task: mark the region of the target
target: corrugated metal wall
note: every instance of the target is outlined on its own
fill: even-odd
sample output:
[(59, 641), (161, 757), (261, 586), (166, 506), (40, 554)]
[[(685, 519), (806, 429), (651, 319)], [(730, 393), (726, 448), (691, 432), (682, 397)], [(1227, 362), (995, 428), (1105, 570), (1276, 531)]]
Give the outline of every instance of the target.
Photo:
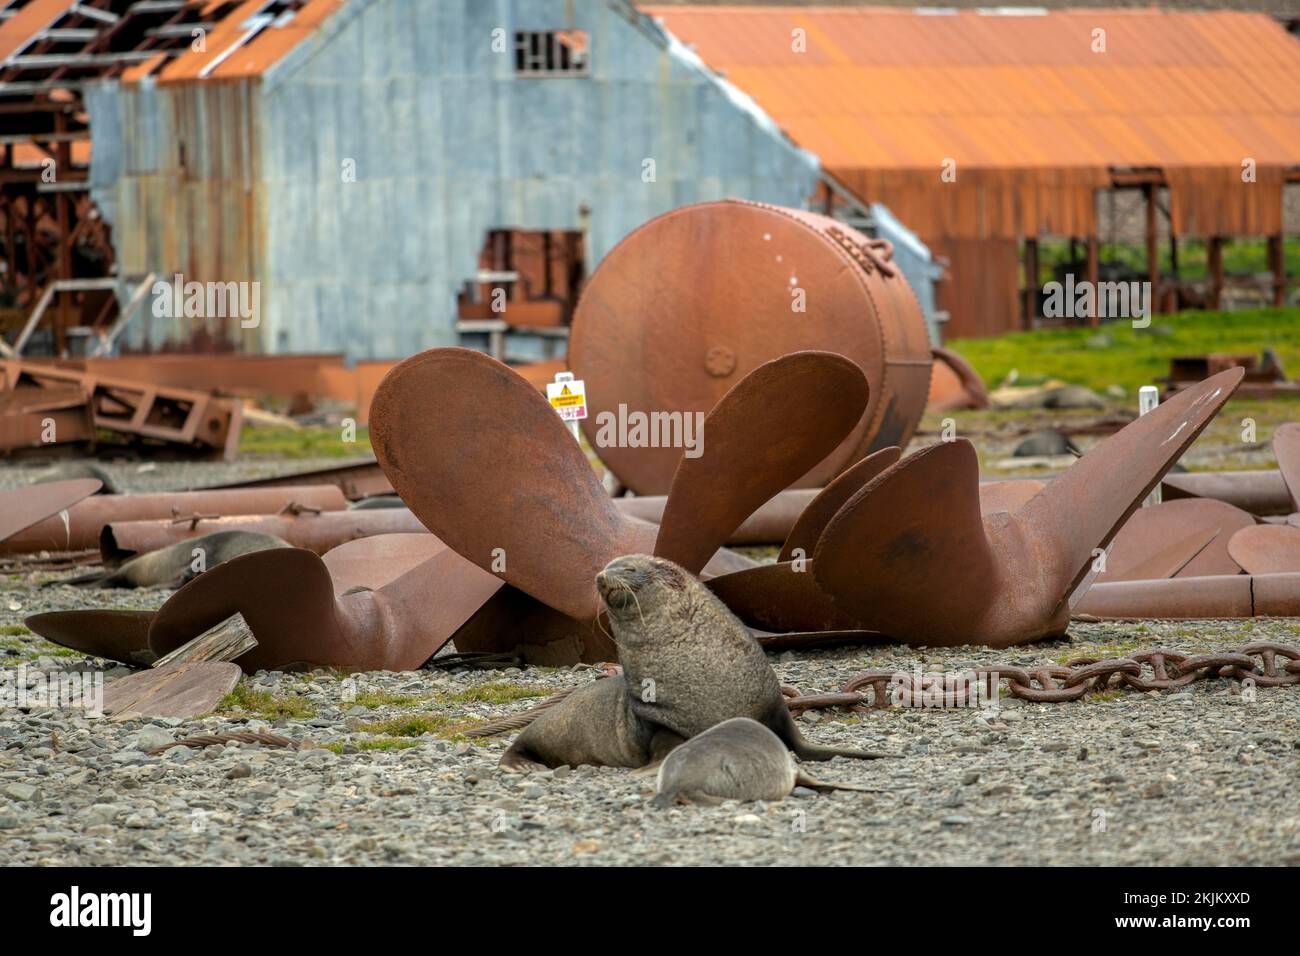
[[(651, 217), (685, 203), (732, 196), (798, 206), (814, 192), (816, 159), (796, 148), (748, 102), (618, 0), (354, 0), (250, 87), (200, 82), (157, 90), (102, 87), (89, 99), (95, 138), (94, 194), (112, 223), (123, 268), (168, 273), (189, 262), (197, 279), (261, 278), (263, 318), (259, 346), (266, 351), (345, 351), (353, 358), (402, 356), (429, 346), (455, 344), (455, 292), (476, 273), (478, 255), (489, 228), (584, 229), (591, 269), (623, 235)], [(586, 78), (522, 78), (514, 75), (513, 32), (577, 28), (589, 32), (591, 68)], [(221, 154), (201, 182), (177, 175), (172, 136)], [(506, 53), (493, 52), (493, 30), (505, 30)], [(642, 182), (643, 163), (654, 160), (656, 181)], [(240, 138), (254, 147), (252, 159), (231, 145)], [(234, 88), (253, 95), (234, 112)], [(227, 243), (246, 239), (237, 256)]]
[[(263, 233), (259, 213), (258, 84), (246, 80), (163, 86), (100, 84), (86, 91), (94, 149), (90, 174), (92, 195), (110, 226), (120, 271), (129, 276), (154, 272), (168, 281), (178, 272), (188, 281), (255, 282), (263, 278)], [(196, 345), (203, 347), (238, 343), (249, 350), (260, 347), (257, 329), (241, 330), (238, 320), (158, 318), (147, 303), (123, 335), (128, 348)]]

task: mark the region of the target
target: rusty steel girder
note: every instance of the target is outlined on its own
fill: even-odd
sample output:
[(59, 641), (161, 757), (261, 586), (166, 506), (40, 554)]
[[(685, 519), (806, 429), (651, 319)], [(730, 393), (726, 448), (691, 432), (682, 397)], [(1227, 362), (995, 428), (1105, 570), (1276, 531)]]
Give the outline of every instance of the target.
[[(20, 554), (41, 551), (76, 551), (100, 547), (101, 529), (112, 522), (188, 518), (197, 515), (262, 513), (273, 514), (295, 505), (332, 511), (345, 509), (346, 502), (338, 488), (323, 485), (317, 486), (198, 492), (175, 492), (105, 495), (88, 498), (67, 509), (66, 518), (57, 516), (45, 519), (0, 542), (0, 553)], [(219, 529), (210, 527), (199, 533)]]
[(0, 392), (37, 393), (49, 389), (61, 394), (74, 386), (83, 390), (96, 427), (138, 439), (163, 442), (182, 448), (198, 451), (232, 461), (237, 455), (242, 416), (242, 403), (218, 398), (209, 393), (70, 371), (32, 362), (0, 361)]
[[(856, 426), (823, 460), (796, 481), (798, 487), (820, 486), (871, 451), (907, 444), (925, 408), (932, 362), (922, 311), (906, 281), (889, 260), (888, 244), (871, 240), (847, 226), (817, 214), (755, 203), (730, 200), (681, 207), (644, 224), (610, 251), (586, 285), (574, 318), (569, 350), (570, 369), (586, 383), (590, 415), (582, 427), (595, 448), (602, 416), (620, 412), (707, 412), (738, 381), (765, 362), (799, 350), (827, 349), (841, 354), (861, 368), (871, 390), (868, 404)], [(675, 448), (597, 448), (603, 464), (637, 494), (666, 494), (680, 458)]]
[(849, 500), (822, 533), (811, 568), (818, 584), (863, 628), (877, 630), (908, 643), (943, 646), (976, 643), (1000, 647), (1064, 633), (1070, 614), (1069, 600), (1093, 570), (1098, 549), (1104, 549), (1133, 512), (1229, 398), (1244, 373), (1228, 370), (1184, 391), (1099, 444), (1016, 510), (981, 515), (977, 460), (973, 446), (963, 440), (941, 443), (914, 454), (870, 482)]

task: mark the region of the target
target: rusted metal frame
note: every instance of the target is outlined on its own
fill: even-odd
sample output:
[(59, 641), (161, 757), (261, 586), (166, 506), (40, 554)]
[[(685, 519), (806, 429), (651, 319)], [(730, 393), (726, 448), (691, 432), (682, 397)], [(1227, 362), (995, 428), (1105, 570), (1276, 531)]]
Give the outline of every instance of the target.
[(1207, 265), (1210, 277), (1209, 304), (1212, 310), (1217, 310), (1221, 308), (1222, 294), (1224, 286), (1223, 236), (1216, 235), (1207, 238)]
[[(43, 387), (48, 382), (79, 384), (87, 390), (97, 426), (114, 430), (186, 445), (196, 443), (221, 451), (227, 458), (232, 457), (231, 437), (237, 440), (242, 411), (240, 403), (220, 400), (207, 393), (154, 386), (131, 381), (102, 378), (93, 374), (72, 372), (10, 361), (5, 374), (11, 388), (16, 387), (18, 381), (25, 379)], [(184, 418), (180, 427), (150, 424), (149, 420), (157, 409), (167, 405)], [(225, 425), (201, 430), (200, 426), (223, 418)]]
[[(1099, 281), (1099, 238), (1094, 227), (1094, 231), (1088, 235), (1086, 242), (1087, 254), (1086, 276), (1091, 288), (1096, 289)], [(1089, 326), (1094, 329), (1100, 327), (1100, 309), (1094, 309), (1088, 319)]]
[(1286, 304), (1286, 295), (1287, 283), (1285, 267), (1285, 252), (1282, 233), (1267, 236), (1267, 256), (1272, 277), (1273, 297), (1273, 305), (1280, 308)]
[(1146, 251), (1148, 280), (1150, 287), (1151, 308), (1153, 313), (1161, 312), (1161, 298), (1159, 292), (1159, 250), (1158, 239), (1157, 194), (1158, 187), (1153, 184), (1145, 184), (1142, 189), (1145, 198), (1146, 232)]
[(1023, 297), (1024, 316), (1023, 329), (1032, 331), (1037, 315), (1038, 284), (1039, 272), (1039, 255), (1038, 240), (1036, 236), (1024, 238), (1024, 249), (1023, 262), (1025, 285), (1022, 291)]

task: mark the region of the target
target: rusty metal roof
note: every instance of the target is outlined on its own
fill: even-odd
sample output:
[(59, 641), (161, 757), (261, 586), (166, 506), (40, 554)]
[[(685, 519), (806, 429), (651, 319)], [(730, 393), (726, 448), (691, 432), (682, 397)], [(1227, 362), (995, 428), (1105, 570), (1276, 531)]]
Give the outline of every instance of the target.
[[(1121, 167), (1238, 167), (1247, 156), (1263, 167), (1300, 165), (1300, 44), (1267, 14), (1104, 9), (1010, 14), (963, 10), (929, 14), (893, 8), (719, 7), (648, 6), (643, 8), (767, 111), (801, 145), (818, 154), (827, 169), (937, 170), (946, 158), (956, 159), (959, 169), (1073, 169)], [(1097, 29), (1104, 30), (1105, 52), (1093, 52)], [(796, 51), (797, 30), (805, 31), (806, 50)]]
[[(208, 34), (202, 51), (186, 50), (175, 56), (154, 58), (126, 72), (122, 78), (129, 83), (151, 74), (160, 82), (193, 80), (206, 78), (225, 79), (259, 76), (317, 29), (326, 19), (342, 6), (345, 0), (305, 0), (298, 9), (276, 15), (267, 12), (267, 0), (245, 0), (219, 20)], [(221, 2), (194, 1), (207, 16), (220, 7)]]

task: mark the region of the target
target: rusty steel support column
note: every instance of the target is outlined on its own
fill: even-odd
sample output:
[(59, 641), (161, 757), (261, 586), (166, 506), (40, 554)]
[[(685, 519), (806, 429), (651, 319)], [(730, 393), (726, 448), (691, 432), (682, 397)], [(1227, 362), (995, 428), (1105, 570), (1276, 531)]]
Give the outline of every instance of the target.
[[(1087, 280), (1095, 291), (1099, 278), (1099, 242), (1097, 234), (1093, 233), (1087, 237)], [(1099, 309), (1094, 308), (1089, 318), (1089, 327), (1096, 328), (1100, 326)]]
[(1209, 304), (1212, 310), (1220, 310), (1224, 283), (1223, 260), (1223, 236), (1212, 236), (1207, 239), (1207, 267), (1210, 278), (1210, 286)]
[(1023, 263), (1025, 284), (1023, 290), (1024, 312), (1024, 330), (1033, 330), (1037, 310), (1037, 300), (1039, 272), (1039, 254), (1038, 241), (1036, 237), (1024, 239), (1024, 254)]
[(1156, 202), (1158, 187), (1153, 184), (1143, 185), (1143, 192), (1146, 198), (1146, 248), (1148, 279), (1151, 290), (1151, 309), (1154, 314), (1162, 311), (1159, 292), (1159, 258), (1157, 208)]
[(1283, 237), (1279, 234), (1268, 237), (1267, 242), (1269, 268), (1272, 274), (1273, 290), (1273, 305), (1278, 308), (1285, 305), (1286, 293), (1285, 259)]

